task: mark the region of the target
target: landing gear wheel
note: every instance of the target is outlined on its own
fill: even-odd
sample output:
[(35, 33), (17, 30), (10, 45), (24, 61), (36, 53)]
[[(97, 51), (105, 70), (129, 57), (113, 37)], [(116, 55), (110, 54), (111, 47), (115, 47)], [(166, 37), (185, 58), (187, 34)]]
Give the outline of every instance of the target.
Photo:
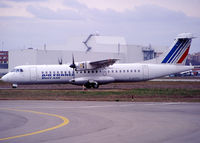
[(92, 88), (97, 89), (99, 86), (100, 85), (96, 82), (86, 82), (88, 83), (84, 84), (84, 88), (85, 87), (88, 89)]
[(96, 89), (100, 86), (98, 85), (100, 84), (96, 83), (91, 86)]
[(85, 88), (90, 89), (92, 87), (91, 84), (87, 83), (84, 85)]
[(12, 84), (12, 88), (17, 88), (19, 86), (16, 84)]

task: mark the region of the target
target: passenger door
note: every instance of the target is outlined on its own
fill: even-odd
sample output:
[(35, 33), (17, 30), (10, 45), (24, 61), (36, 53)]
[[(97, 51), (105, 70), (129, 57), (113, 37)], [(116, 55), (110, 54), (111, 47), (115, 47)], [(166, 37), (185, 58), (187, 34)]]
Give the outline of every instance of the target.
[(144, 65), (142, 66), (143, 70), (143, 78), (144, 80), (149, 79), (149, 72), (148, 65)]

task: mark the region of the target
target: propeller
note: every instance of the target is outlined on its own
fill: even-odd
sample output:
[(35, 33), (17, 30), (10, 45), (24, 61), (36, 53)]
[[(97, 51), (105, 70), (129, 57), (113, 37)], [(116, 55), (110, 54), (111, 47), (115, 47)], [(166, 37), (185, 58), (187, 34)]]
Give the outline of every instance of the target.
[(58, 58), (58, 61), (59, 65), (63, 65), (61, 64), (63, 63), (62, 58)]
[(72, 64), (68, 67), (73, 68), (73, 80), (75, 77), (75, 71), (76, 67), (74, 57), (73, 53), (72, 56)]

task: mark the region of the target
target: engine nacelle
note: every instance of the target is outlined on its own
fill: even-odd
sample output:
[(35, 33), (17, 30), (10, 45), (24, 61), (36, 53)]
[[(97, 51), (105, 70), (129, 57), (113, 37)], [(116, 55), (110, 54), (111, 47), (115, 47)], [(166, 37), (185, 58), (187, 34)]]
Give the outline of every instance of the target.
[(91, 62), (87, 61), (85, 62), (81, 62), (76, 64), (76, 70), (90, 70), (95, 68), (89, 63)]

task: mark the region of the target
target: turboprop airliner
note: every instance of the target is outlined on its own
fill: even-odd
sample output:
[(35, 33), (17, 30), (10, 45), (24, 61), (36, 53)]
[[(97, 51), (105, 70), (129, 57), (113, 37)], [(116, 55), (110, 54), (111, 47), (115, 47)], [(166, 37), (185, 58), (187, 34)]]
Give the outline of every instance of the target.
[(119, 59), (107, 59), (99, 61), (87, 61), (75, 63), (74, 56), (72, 56), (72, 64), (68, 65), (67, 64), (57, 65), (24, 65), (15, 67), (14, 69), (2, 77), (1, 80), (12, 83), (12, 87), (15, 88), (19, 85), (22, 84), (72, 84), (84, 86), (87, 88), (98, 88), (99, 85), (106, 84), (114, 82), (132, 82), (149, 80), (160, 77), (172, 74), (190, 70), (194, 68), (193, 66), (185, 66), (184, 64), (190, 48), (191, 42), (194, 37), (189, 33), (182, 33), (175, 38), (174, 42), (170, 48), (164, 53), (157, 58), (145, 62), (137, 63), (129, 63), (119, 64), (115, 62)]

